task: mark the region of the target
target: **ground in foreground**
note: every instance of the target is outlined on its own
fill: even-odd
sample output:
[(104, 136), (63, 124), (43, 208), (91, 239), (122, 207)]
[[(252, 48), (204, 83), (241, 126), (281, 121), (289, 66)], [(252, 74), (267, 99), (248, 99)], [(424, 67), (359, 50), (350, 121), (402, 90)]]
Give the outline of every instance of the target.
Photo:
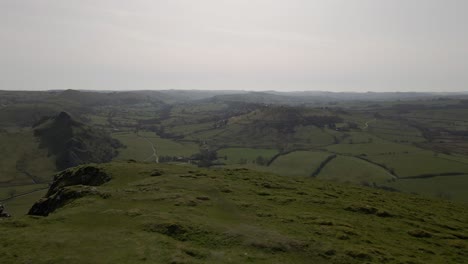
[[(18, 216), (0, 221), (0, 263), (218, 263), (464, 263), (468, 258), (468, 208), (447, 201), (429, 200), (415, 196), (297, 177), (284, 177), (242, 169), (204, 170), (175, 165), (118, 162), (108, 164), (77, 167), (57, 178), (49, 193), (49, 198), (36, 206), (36, 213), (51, 213), (47, 216)], [(84, 183), (75, 179), (86, 179), (84, 171), (98, 172), (110, 176), (111, 180), (99, 186), (87, 186), (103, 183), (87, 179)]]

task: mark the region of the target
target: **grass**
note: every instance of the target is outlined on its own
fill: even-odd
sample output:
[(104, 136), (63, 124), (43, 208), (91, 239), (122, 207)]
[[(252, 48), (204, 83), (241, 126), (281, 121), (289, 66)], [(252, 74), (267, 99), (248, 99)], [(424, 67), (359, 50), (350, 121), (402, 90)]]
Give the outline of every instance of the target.
[(345, 143), (329, 146), (325, 148), (329, 151), (341, 154), (354, 155), (366, 154), (367, 155), (382, 155), (390, 153), (400, 153), (411, 152), (411, 153), (424, 151), (423, 150), (414, 146), (406, 144), (402, 144), (391, 142), (385, 140), (379, 139), (374, 138), (370, 143), (368, 139), (366, 143), (348, 143), (350, 142), (345, 140)]
[(457, 201), (462, 202), (468, 204), (468, 198), (466, 188), (468, 184), (468, 174), (464, 175), (454, 176), (443, 176), (430, 178), (418, 179), (409, 179), (401, 180), (386, 184), (385, 185), (410, 193), (417, 193), (423, 195), (427, 197), (436, 197), (444, 199)]
[(205, 141), (214, 146), (233, 147), (260, 148), (276, 148), (281, 135), (275, 129), (269, 128), (260, 128), (253, 126), (235, 123), (232, 123), (223, 128), (210, 130), (192, 134), (186, 139)]
[(393, 168), (399, 177), (408, 177), (426, 174), (432, 174), (456, 172), (467, 173), (468, 175), (468, 163), (465, 163), (450, 159), (450, 156), (442, 154), (435, 154), (429, 151), (422, 151), (414, 153), (409, 153), (391, 154), (374, 156), (370, 156), (370, 159), (380, 164), (384, 164), (389, 168)]
[(113, 132), (112, 137), (120, 141), (120, 142), (127, 147), (119, 149), (119, 155), (114, 159), (119, 160), (125, 160), (132, 159), (142, 161), (153, 153), (151, 146), (144, 138), (138, 137), (136, 133), (132, 132), (119, 132), (114, 134)]
[(158, 155), (163, 156), (163, 155), (168, 156), (178, 156), (189, 157), (199, 151), (199, 147), (197, 144), (190, 142), (180, 142), (162, 138), (151, 132), (139, 132), (139, 135), (145, 137), (153, 143), (157, 149)]
[(341, 182), (358, 183), (356, 184), (365, 183), (371, 184), (374, 183), (385, 183), (393, 179), (393, 176), (386, 171), (380, 167), (363, 160), (352, 157), (342, 156), (338, 156), (323, 168), (321, 172), (316, 178)]
[(100, 115), (88, 115), (85, 117), (89, 118), (91, 123), (95, 125), (104, 126), (109, 126), (108, 119), (108, 117)]
[(0, 160), (0, 184), (32, 184), (32, 179), (16, 168), (20, 167), (25, 171), (35, 176), (36, 180), (48, 181), (56, 170), (54, 161), (52, 157), (48, 157), (47, 151), (43, 149), (39, 149), (39, 144), (33, 136), (31, 130), (27, 129), (23, 129), (16, 133), (5, 133), (0, 132), (0, 153), (5, 153)]
[(300, 142), (300, 145), (311, 147), (321, 146), (331, 144), (334, 142), (334, 137), (329, 134), (323, 131), (324, 130), (314, 126), (299, 126), (295, 128), (295, 132), (292, 140), (295, 142)]
[(381, 138), (394, 142), (422, 142), (426, 140), (422, 135), (420, 131), (415, 128), (397, 121), (389, 120), (376, 119), (375, 121), (369, 124), (369, 131), (373, 134)]
[[(106, 199), (93, 194), (70, 202), (47, 217), (30, 217), (22, 216), (0, 221), (0, 232), (2, 236), (1, 257), (5, 263), (151, 263), (400, 263), (463, 263), (467, 258), (467, 212), (465, 207), (442, 200), (429, 200), (420, 197), (321, 181), (303, 177), (285, 177), (245, 170), (197, 170), (180, 166), (130, 163), (120, 162), (98, 166), (114, 177), (111, 181), (95, 188), (97, 192), (107, 193)], [(155, 169), (163, 173), (160, 177), (149, 177)]]
[(180, 125), (173, 128), (169, 128), (165, 131), (176, 135), (186, 135), (190, 134), (195, 133), (198, 131), (203, 131), (213, 129), (214, 124), (212, 123), (214, 122), (205, 122), (207, 123), (194, 124), (184, 125)]
[[(236, 164), (241, 164), (243, 159), (246, 163), (252, 163), (260, 156), (264, 158), (264, 160), (269, 160), (279, 152), (275, 149), (265, 149), (243, 148), (225, 148), (221, 149), (217, 152), (219, 157), (221, 158), (221, 161), (229, 165)], [(226, 159), (222, 158), (226, 157)]]
[(270, 171), (280, 175), (291, 176), (309, 176), (315, 171), (322, 161), (326, 159), (330, 154), (325, 152), (300, 151), (296, 151), (279, 157), (268, 167), (268, 171)]
[(197, 144), (184, 142), (179, 142), (161, 138), (154, 133), (142, 131), (137, 134), (133, 132), (115, 133), (111, 135), (127, 147), (119, 150), (119, 154), (116, 160), (124, 160), (133, 159), (139, 161), (143, 161), (153, 154), (151, 143), (153, 143), (159, 156), (180, 156), (189, 157), (199, 151), (199, 148)]
[(21, 185), (15, 186), (1, 187), (0, 185), (0, 200), (4, 200), (9, 198), (13, 195), (14, 196), (23, 194), (42, 189), (47, 188), (48, 184), (32, 184), (28, 185)]
[(45, 189), (46, 190), (41, 190), (22, 196), (3, 202), (4, 205), (7, 209), (8, 213), (9, 213), (14, 216), (19, 216), (26, 215), (33, 204), (46, 194), (47, 190)]

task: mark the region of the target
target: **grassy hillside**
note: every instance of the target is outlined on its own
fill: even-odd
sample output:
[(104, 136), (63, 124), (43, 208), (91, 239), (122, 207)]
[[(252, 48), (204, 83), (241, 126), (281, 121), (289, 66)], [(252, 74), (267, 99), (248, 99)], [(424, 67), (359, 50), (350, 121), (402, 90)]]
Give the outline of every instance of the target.
[(268, 167), (270, 171), (280, 175), (293, 176), (311, 176), (318, 168), (321, 162), (323, 162), (330, 154), (322, 152), (300, 151), (296, 151), (286, 155), (280, 156)]
[(119, 141), (112, 138), (108, 134), (103, 131), (92, 128), (74, 120), (68, 113), (62, 112), (56, 116), (44, 118), (34, 126), (34, 135), (39, 139), (41, 147), (46, 148), (49, 154), (55, 155), (56, 159), (56, 166), (59, 170), (86, 163), (93, 162), (108, 162), (118, 154), (117, 148), (121, 146)]
[[(48, 157), (47, 149), (37, 150), (37, 142), (29, 135), (32, 125), (44, 117), (64, 110), (93, 131), (89, 133), (82, 129), (78, 140), (61, 142), (74, 150), (61, 155), (67, 160), (85, 159), (81, 163), (109, 161), (111, 156), (116, 160), (158, 161), (163, 162), (185, 161), (203, 147), (218, 151), (219, 160), (213, 163), (231, 168), (242, 167), (277, 173), (283, 176), (309, 176), (317, 172), (316, 178), (393, 188), (405, 192), (445, 198), (468, 203), (468, 171), (468, 98), (466, 94), (370, 93), (315, 93), (301, 92), (287, 93), (265, 92), (257, 93), (225, 91), (174, 91), (92, 92), (67, 90), (43, 92), (0, 92), (0, 153), (9, 153), (0, 160), (0, 182), (8, 184), (23, 184), (27, 186), (1, 190), (3, 197), (10, 197), (11, 193), (21, 194), (33, 182), (27, 173), (48, 181), (56, 154)], [(117, 156), (114, 148), (107, 148), (110, 133), (127, 147), (120, 148)], [(65, 132), (59, 129), (52, 129), (49, 142), (56, 143), (64, 139)], [(338, 157), (317, 171), (325, 159), (334, 155)], [(100, 140), (86, 141), (88, 134)], [(100, 156), (90, 160), (89, 155)]]
[(394, 178), (392, 175), (380, 167), (365, 161), (353, 157), (339, 156), (338, 157), (325, 166), (321, 172), (317, 177), (320, 179), (330, 180), (344, 182), (361, 183), (371, 183), (373, 182), (379, 184), (386, 183)]
[(50, 176), (56, 171), (53, 159), (47, 155), (47, 151), (39, 148), (39, 144), (34, 137), (32, 131), (29, 129), (21, 129), (15, 132), (0, 132), (0, 151), (1, 155), (0, 162), (0, 187), (22, 184), (29, 184), (41, 182), (46, 182), (50, 180)]
[[(57, 209), (46, 217), (32, 216), (21, 216), (0, 220), (0, 232), (2, 236), (1, 261), (5, 263), (236, 263), (465, 263), (468, 258), (468, 208), (446, 201), (424, 199), (420, 197), (322, 181), (304, 177), (284, 177), (242, 169), (201, 170), (183, 166), (120, 162), (93, 166), (82, 166), (61, 174), (49, 192), (49, 202), (54, 201)], [(106, 182), (108, 175), (112, 179), (100, 186), (75, 185), (63, 187), (72, 184), (99, 184), (92, 177), (97, 175)]]
[[(465, 152), (467, 142), (466, 129), (466, 106), (459, 104), (457, 100), (400, 102), (396, 101), (340, 103), (324, 106), (284, 106), (289, 100), (267, 103), (262, 99), (266, 94), (253, 94), (252, 100), (242, 101), (246, 95), (231, 95), (173, 105), (164, 112), (134, 106), (112, 111), (113, 128), (120, 131), (113, 136), (122, 140), (127, 147), (117, 159), (149, 160), (152, 156), (152, 145), (138, 134), (149, 138), (160, 156), (168, 155), (187, 156), (195, 151), (200, 143), (218, 151), (219, 162), (231, 166), (254, 168), (263, 171), (272, 171), (285, 176), (299, 175), (304, 176), (311, 175), (322, 160), (318, 158), (295, 154), (304, 151), (316, 153), (321, 156), (337, 155), (341, 157), (323, 171), (319, 178), (339, 181), (382, 185), (402, 191), (434, 196), (434, 192), (427, 192), (425, 187), (434, 182), (424, 178), (412, 178), (432, 174), (443, 175), (455, 173), (459, 176), (467, 173), (468, 157)], [(281, 155), (267, 167), (252, 163), (258, 157), (268, 158), (272, 155), (265, 152), (266, 148)], [(451, 183), (447, 183), (443, 191), (449, 194), (444, 196), (459, 201), (468, 202), (468, 193), (464, 195), (450, 189)], [(457, 182), (466, 188), (468, 184), (468, 177), (445, 178), (449, 182)], [(104, 127), (107, 116), (106, 111), (101, 111), (101, 118), (95, 122)], [(395, 183), (389, 173), (401, 178), (413, 179)]]

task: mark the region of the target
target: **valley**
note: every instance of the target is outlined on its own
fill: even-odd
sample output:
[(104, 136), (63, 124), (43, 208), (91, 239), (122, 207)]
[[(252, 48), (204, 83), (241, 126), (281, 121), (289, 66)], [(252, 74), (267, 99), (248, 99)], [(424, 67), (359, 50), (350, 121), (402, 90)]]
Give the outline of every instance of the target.
[[(187, 166), (197, 166), (200, 162), (200, 152), (207, 151), (214, 155), (204, 163), (213, 168), (247, 168), (260, 171), (270, 172), (289, 177), (310, 177), (338, 182), (351, 183), (394, 191), (419, 194), (428, 197), (437, 197), (464, 203), (468, 202), (468, 196), (463, 190), (468, 184), (468, 156), (466, 152), (468, 121), (467, 103), (465, 97), (441, 96), (437, 95), (405, 98), (404, 94), (397, 100), (383, 93), (379, 99), (366, 99), (364, 94), (358, 100), (349, 100), (347, 95), (335, 94), (333, 100), (324, 99), (319, 96), (297, 97), (287, 93), (283, 95), (264, 93), (225, 94), (218, 92), (184, 91), (150, 91), (115, 93), (68, 91), (33, 93), (3, 92), (3, 113), (9, 113), (0, 117), (2, 142), (0, 146), (10, 159), (2, 159), (1, 187), (3, 200), (37, 189), (42, 189), (60, 167), (53, 166), (57, 159), (53, 152), (46, 153), (33, 136), (33, 125), (45, 117), (67, 111), (79, 122), (100, 131), (94, 134), (108, 134), (112, 139), (100, 139), (95, 142), (116, 140), (117, 151), (112, 160), (183, 164)], [(81, 143), (75, 146), (74, 156), (79, 152)], [(14, 198), (4, 202), (12, 203)]]
[(118, 0), (74, 1), (1, 0), (0, 13), (0, 264), (311, 264), (468, 264), (468, 15), (468, 1), (311, 1), (231, 0), (177, 1)]
[[(433, 95), (420, 98), (399, 94), (397, 99), (387, 94), (350, 100), (350, 94), (333, 94), (333, 100), (289, 94), (184, 91), (96, 92), (67, 90), (46, 92), (0, 92), (0, 101), (4, 106), (0, 112), (0, 202), (12, 217), (0, 219), (3, 246), (0, 250), (1, 261), (12, 263), (85, 263), (106, 254), (102, 263), (286, 263), (438, 263), (442, 262), (461, 263), (466, 259), (468, 162), (467, 144), (468, 118), (468, 96)], [(112, 241), (121, 241), (117, 248)]]

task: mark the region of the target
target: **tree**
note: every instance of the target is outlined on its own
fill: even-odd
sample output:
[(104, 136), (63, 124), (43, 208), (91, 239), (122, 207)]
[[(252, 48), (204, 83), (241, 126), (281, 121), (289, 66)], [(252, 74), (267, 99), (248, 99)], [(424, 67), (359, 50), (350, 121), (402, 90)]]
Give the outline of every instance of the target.
[(198, 166), (201, 167), (209, 167), (213, 165), (213, 160), (214, 162), (217, 158), (217, 152), (213, 150), (211, 150), (207, 148), (202, 148), (199, 153), (196, 154), (192, 157), (196, 160), (198, 160)]

